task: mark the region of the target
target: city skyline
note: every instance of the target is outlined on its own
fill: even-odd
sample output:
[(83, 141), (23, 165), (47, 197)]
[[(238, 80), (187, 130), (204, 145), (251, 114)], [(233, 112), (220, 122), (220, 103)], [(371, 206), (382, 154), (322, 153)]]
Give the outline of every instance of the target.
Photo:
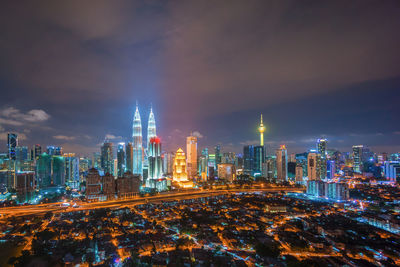
[[(327, 137), (332, 146), (342, 150), (358, 143), (367, 144), (377, 151), (394, 152), (400, 150), (400, 127), (395, 124), (399, 99), (400, 73), (398, 69), (400, 39), (396, 30), (400, 26), (398, 5), (391, 1), (383, 3), (356, 1), (352, 3), (338, 2), (331, 3), (315, 1), (302, 5), (291, 2), (265, 3), (261, 1), (243, 6), (238, 1), (227, 6), (223, 1), (214, 6), (209, 3), (182, 4), (162, 3), (112, 3), (99, 1), (95, 7), (72, 1), (58, 5), (44, 1), (36, 4), (6, 3), (1, 10), (2, 28), (5, 40), (0, 47), (3, 62), (0, 66), (0, 90), (4, 92), (0, 104), (0, 136), (3, 141), (5, 132), (19, 132), (21, 141), (28, 145), (41, 144), (53, 144), (63, 146), (65, 150), (87, 154), (96, 150), (106, 136), (130, 138), (131, 115), (135, 110), (135, 101), (152, 104), (158, 119), (158, 134), (163, 138), (165, 150), (172, 151), (185, 145), (184, 137), (192, 131), (199, 133), (200, 144), (210, 146), (220, 143), (238, 153), (244, 143), (255, 142), (257, 116), (262, 112), (266, 128), (265, 142), (275, 148), (284, 143), (296, 152), (309, 148), (312, 139)], [(136, 26), (142, 23), (150, 26), (145, 30)], [(309, 9), (314, 15), (300, 17), (295, 14), (308, 14)], [(218, 9), (226, 12), (224, 17), (219, 16)], [(114, 23), (104, 23), (104, 16)], [(20, 48), (23, 43), (30, 43), (28, 47)], [(148, 117), (147, 110), (143, 110), (144, 117)]]

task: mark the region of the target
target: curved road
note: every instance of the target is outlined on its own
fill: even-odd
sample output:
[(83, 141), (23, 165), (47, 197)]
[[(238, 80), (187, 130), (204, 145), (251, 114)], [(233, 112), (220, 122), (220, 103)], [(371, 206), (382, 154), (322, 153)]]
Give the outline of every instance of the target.
[(238, 193), (261, 192), (278, 192), (282, 191), (289, 192), (304, 192), (305, 188), (281, 187), (273, 187), (269, 188), (247, 189), (212, 190), (201, 190), (185, 192), (173, 192), (161, 193), (154, 196), (140, 197), (122, 200), (115, 200), (100, 202), (76, 202), (79, 207), (75, 208), (69, 207), (70, 208), (62, 207), (62, 202), (45, 204), (10, 207), (0, 208), (1, 220), (5, 220), (10, 216), (21, 217), (19, 216), (39, 215), (50, 211), (53, 212), (69, 212), (81, 210), (87, 210), (101, 208), (119, 208), (127, 206), (133, 206), (148, 203), (152, 203), (164, 201), (171, 201), (176, 200), (191, 199), (221, 195)]

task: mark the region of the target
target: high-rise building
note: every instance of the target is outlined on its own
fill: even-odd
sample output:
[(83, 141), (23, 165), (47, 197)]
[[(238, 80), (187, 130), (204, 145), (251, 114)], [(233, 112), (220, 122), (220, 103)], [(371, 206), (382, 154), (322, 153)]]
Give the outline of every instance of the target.
[(222, 163), (218, 165), (218, 178), (229, 182), (233, 182), (236, 178), (236, 170), (234, 164), (230, 163)]
[(187, 159), (187, 170), (189, 178), (194, 179), (197, 175), (197, 137), (191, 135), (187, 137), (186, 141), (187, 155), (186, 153)]
[(303, 177), (307, 177), (308, 175), (307, 170), (308, 172), (308, 152), (303, 153), (297, 154), (296, 153), (295, 158), (296, 164), (301, 166), (303, 169), (302, 174), (303, 172)]
[(91, 167), (96, 169), (101, 170), (101, 153), (99, 152), (94, 152), (93, 155), (92, 163)]
[(151, 106), (148, 122), (147, 139), (147, 146), (149, 146), (151, 138), (156, 137), (156, 126), (155, 117)]
[(320, 172), (321, 178), (325, 178), (327, 175), (327, 139), (322, 139), (322, 138), (317, 140), (317, 152), (321, 155), (320, 162)]
[(308, 180), (321, 180), (320, 162), (321, 158), (320, 154), (315, 151), (310, 151), (310, 153), (308, 153), (308, 171), (307, 169), (308, 176)]
[(354, 172), (361, 173), (362, 171), (362, 162), (363, 150), (364, 146), (362, 145), (356, 145), (352, 147), (353, 153), (353, 168)]
[(35, 159), (37, 160), (42, 153), (42, 149), (40, 145), (38, 144), (36, 144), (34, 148), (34, 159)]
[(199, 158), (199, 162), (198, 171), (199, 175), (203, 181), (206, 181), (208, 177), (208, 156), (206, 157), (205, 155), (201, 155)]
[(329, 179), (333, 179), (335, 175), (336, 171), (336, 164), (334, 160), (328, 160), (326, 165), (327, 167), (327, 173), (326, 177)]
[(300, 165), (302, 164), (296, 163), (295, 178), (296, 183), (302, 183), (303, 181), (303, 167)]
[(118, 177), (122, 177), (125, 172), (126, 166), (125, 146), (125, 143), (119, 143), (117, 149), (117, 175)]
[(8, 133), (7, 135), (7, 139), (8, 155), (9, 159), (14, 160), (16, 160), (16, 148), (18, 145), (18, 135), (15, 133)]
[(255, 146), (254, 149), (254, 155), (253, 166), (252, 175), (255, 177), (261, 176), (263, 173), (263, 164), (265, 161), (265, 155), (264, 146)]
[(101, 167), (104, 172), (104, 173), (108, 173), (113, 174), (114, 172), (114, 167), (113, 148), (113, 144), (110, 142), (106, 142), (108, 141), (104, 142), (101, 148)]
[(130, 141), (126, 146), (126, 171), (129, 172), (133, 173), (133, 145)]
[(383, 171), (384, 169), (384, 175), (386, 179), (393, 182), (400, 181), (400, 162), (398, 161), (385, 161)]
[(134, 174), (138, 174), (142, 176), (143, 176), (143, 157), (142, 136), (142, 128), (141, 119), (138, 107), (138, 105), (136, 105), (136, 110), (134, 115), (133, 126), (133, 132), (132, 136), (133, 140), (133, 169), (132, 173)]
[(179, 183), (188, 181), (188, 176), (186, 168), (186, 157), (184, 152), (180, 147), (175, 154), (175, 156), (173, 168), (173, 181)]
[(286, 145), (281, 145), (279, 149), (276, 150), (276, 157), (277, 177), (277, 182), (284, 182), (288, 181), (288, 169), (287, 154), (287, 150), (285, 146)]
[(65, 176), (66, 184), (72, 188), (74, 189), (78, 189), (80, 181), (79, 177), (80, 169), (80, 163), (79, 158), (75, 156), (75, 153), (64, 153), (63, 155), (65, 162)]
[(156, 183), (154, 182), (162, 178), (163, 174), (162, 169), (161, 146), (161, 142), (160, 138), (156, 137), (152, 137), (150, 140), (148, 150), (148, 157), (149, 165), (148, 174), (148, 178), (146, 182), (146, 185), (154, 188)]
[(252, 175), (253, 173), (252, 174), (254, 167), (254, 146), (252, 145), (247, 145), (249, 146), (244, 146), (243, 155), (244, 166), (243, 169), (243, 173), (247, 175)]
[(258, 126), (258, 130), (260, 134), (260, 146), (264, 146), (264, 136), (265, 128), (263, 124), (263, 117), (261, 113), (261, 118), (259, 128)]
[(174, 158), (174, 154), (169, 152), (167, 152), (163, 154), (163, 173), (166, 175), (172, 175), (173, 171)]
[(222, 158), (221, 149), (221, 145), (219, 144), (215, 146), (215, 160), (216, 166), (221, 163)]

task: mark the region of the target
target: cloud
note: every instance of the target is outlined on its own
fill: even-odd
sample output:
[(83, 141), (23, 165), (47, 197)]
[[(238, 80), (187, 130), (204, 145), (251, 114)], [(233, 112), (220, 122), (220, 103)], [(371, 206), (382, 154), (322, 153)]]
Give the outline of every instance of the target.
[(0, 123), (12, 125), (17, 126), (19, 126), (23, 124), (23, 122), (42, 122), (48, 120), (51, 116), (43, 110), (39, 109), (33, 109), (29, 111), (26, 113), (21, 112), (20, 110), (14, 107), (8, 107), (3, 109), (0, 112)]
[(400, 135), (400, 131), (396, 131), (392, 133), (396, 134), (394, 135)]
[(258, 140), (247, 140), (243, 142), (240, 142), (241, 145), (246, 146), (251, 145), (255, 145), (259, 144), (260, 141)]
[(73, 136), (57, 135), (52, 137), (55, 139), (60, 140), (62, 140), (69, 141), (77, 139)]
[(199, 131), (195, 131), (191, 133), (193, 134), (192, 135), (198, 138), (203, 138), (204, 137)]
[(112, 134), (106, 134), (105, 137), (105, 139), (112, 140), (119, 139), (123, 139), (123, 137), (121, 136), (116, 136)]

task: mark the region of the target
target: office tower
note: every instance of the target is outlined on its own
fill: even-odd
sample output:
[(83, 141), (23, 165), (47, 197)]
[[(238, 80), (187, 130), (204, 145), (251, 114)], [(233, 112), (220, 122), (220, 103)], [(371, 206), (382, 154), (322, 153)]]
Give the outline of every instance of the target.
[(173, 171), (174, 158), (174, 154), (169, 152), (167, 152), (163, 154), (163, 173), (166, 175), (172, 175)]
[(125, 172), (126, 164), (125, 147), (125, 143), (119, 143), (117, 149), (117, 177), (122, 177)]
[(247, 175), (252, 175), (252, 174), (254, 167), (254, 146), (252, 145), (247, 145), (249, 146), (244, 146), (243, 155), (244, 166), (243, 173)]
[(46, 153), (42, 153), (38, 158), (36, 164), (36, 179), (38, 187), (41, 188), (49, 186), (52, 184), (51, 177), (51, 156)]
[(218, 178), (226, 181), (231, 182), (235, 180), (236, 178), (236, 170), (234, 165), (230, 163), (222, 163), (218, 165)]
[(65, 184), (65, 162), (64, 157), (60, 156), (53, 156), (51, 157), (52, 161), (52, 170), (51, 168), (52, 176), (52, 184), (55, 185), (60, 186), (64, 186)]
[[(116, 157), (114, 160), (113, 158), (113, 171), (112, 175), (115, 177), (118, 177), (118, 161)], [(105, 174), (107, 174), (106, 172)]]
[(101, 169), (101, 153), (97, 152), (95, 152), (93, 153), (92, 166), (90, 167), (94, 168), (99, 169), (97, 170)]
[(126, 146), (126, 171), (129, 172), (133, 173), (133, 145), (130, 141)]
[(236, 164), (236, 154), (232, 152), (225, 152), (227, 153), (223, 153), (222, 158), (222, 159), (221, 163), (225, 163)]
[(8, 155), (9, 159), (14, 160), (16, 160), (16, 150), (15, 150), (18, 145), (18, 135), (15, 133), (8, 133), (7, 135), (7, 139)]
[(56, 146), (47, 146), (47, 154), (51, 156), (61, 156), (62, 154), (62, 147)]
[(295, 178), (296, 183), (302, 183), (303, 181), (303, 168), (301, 164), (297, 163), (296, 162)]
[(254, 149), (254, 155), (253, 166), (252, 175), (255, 177), (261, 176), (263, 172), (262, 167), (263, 169), (263, 164), (265, 161), (265, 157), (264, 146), (255, 146)]
[(184, 183), (189, 182), (186, 167), (186, 157), (184, 152), (180, 147), (175, 154), (175, 156), (173, 168), (173, 181), (176, 182), (181, 185)]
[(326, 191), (327, 183), (321, 180), (308, 180), (307, 183), (307, 194), (316, 197), (322, 197), (326, 196)]
[(325, 196), (331, 199), (336, 200), (348, 200), (349, 198), (349, 189), (348, 184), (341, 182), (331, 182), (325, 184), (326, 195)]
[(317, 144), (317, 152), (321, 155), (320, 164), (320, 174), (321, 178), (325, 178), (327, 175), (327, 139), (318, 139)]
[(147, 147), (149, 146), (151, 138), (156, 137), (156, 126), (155, 117), (151, 106), (148, 122), (147, 139)]
[(200, 176), (203, 181), (206, 181), (208, 176), (208, 159), (205, 155), (201, 155), (199, 158), (199, 161), (198, 172)]
[(364, 146), (362, 145), (356, 145), (352, 147), (353, 153), (353, 168), (354, 172), (361, 173), (362, 171), (362, 162), (363, 150)]
[(80, 157), (79, 160), (79, 173), (82, 174), (82, 173), (86, 173), (92, 165), (92, 163), (90, 159), (86, 157)]
[(308, 153), (308, 171), (307, 169), (308, 176), (308, 180), (321, 180), (321, 175), (320, 166), (321, 155), (315, 151), (310, 151), (310, 153)]
[(215, 146), (215, 161), (216, 165), (214, 166), (216, 166), (221, 163), (222, 158), (221, 151), (221, 145), (219, 144)]
[(277, 182), (286, 182), (288, 179), (288, 168), (287, 155), (287, 151), (285, 145), (281, 145), (279, 149), (276, 150), (276, 156), (277, 176)]
[(35, 159), (37, 160), (42, 153), (42, 149), (40, 145), (38, 144), (36, 144), (34, 148), (34, 159)]
[[(160, 138), (156, 137), (152, 137), (150, 140), (148, 150), (148, 159), (149, 163), (148, 176), (148, 181), (147, 186), (152, 185), (151, 183), (156, 184), (151, 180), (156, 180), (161, 179), (163, 175), (162, 168), (161, 147), (161, 142)], [(149, 186), (152, 187), (156, 187), (154, 186)]]
[(28, 159), (28, 147), (24, 146), (20, 147), (21, 146), (17, 146), (15, 149), (15, 157), (17, 161), (27, 161)]
[(266, 170), (263, 171), (267, 173), (266, 178), (270, 180), (271, 181), (275, 180), (277, 174), (276, 157), (277, 156), (269, 156), (266, 158), (266, 162), (265, 167), (266, 165)]
[(101, 148), (101, 167), (105, 174), (106, 173), (114, 174), (114, 165), (113, 148), (113, 144), (110, 142), (104, 142)]
[(186, 153), (187, 159), (187, 172), (190, 179), (196, 178), (197, 174), (197, 137), (191, 135), (187, 137), (186, 141), (186, 145), (187, 155)]
[(80, 163), (79, 158), (75, 156), (75, 153), (64, 153), (63, 155), (65, 162), (65, 176), (66, 184), (73, 189), (79, 189), (79, 185), (80, 181), (79, 179), (80, 167)]
[(209, 153), (208, 152), (208, 148), (204, 148), (201, 153), (203, 155), (207, 157), (208, 157)]
[(133, 141), (133, 174), (138, 174), (142, 176), (143, 176), (143, 157), (142, 136), (142, 130), (141, 119), (138, 107), (138, 105), (136, 105), (136, 110), (134, 115), (133, 126), (133, 135), (132, 133)]
[(300, 153), (295, 155), (296, 164), (302, 166), (303, 170), (303, 177), (307, 177), (308, 175), (308, 152), (304, 152), (306, 153)]
[(326, 177), (329, 179), (333, 179), (335, 175), (336, 171), (336, 164), (334, 160), (328, 160), (327, 163), (327, 173)]
[(384, 175), (386, 179), (392, 182), (400, 181), (400, 161), (386, 161), (385, 160), (383, 169), (384, 171)]
[(260, 134), (260, 146), (264, 146), (264, 136), (265, 128), (263, 124), (263, 117), (261, 113), (261, 118), (259, 128), (258, 126), (258, 130)]
[(111, 200), (115, 198), (116, 188), (116, 180), (113, 175), (109, 174), (107, 174), (101, 177), (102, 189), (102, 194), (105, 196), (106, 200)]

